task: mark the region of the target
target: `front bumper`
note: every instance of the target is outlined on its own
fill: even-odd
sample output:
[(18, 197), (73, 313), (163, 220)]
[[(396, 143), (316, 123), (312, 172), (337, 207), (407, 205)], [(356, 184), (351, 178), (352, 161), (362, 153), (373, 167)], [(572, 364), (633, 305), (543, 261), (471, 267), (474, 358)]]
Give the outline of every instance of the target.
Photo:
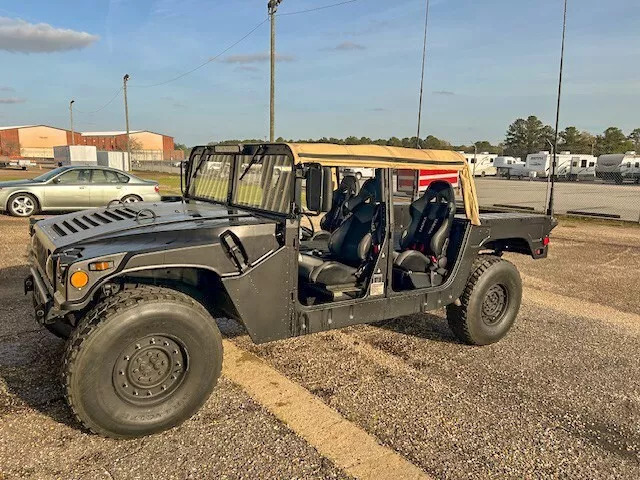
[(24, 279), (24, 291), (26, 296), (31, 291), (33, 300), (36, 319), (40, 324), (54, 323), (55, 319), (64, 315), (56, 306), (54, 299), (47, 288), (45, 281), (41, 275), (37, 268), (31, 267), (29, 276)]

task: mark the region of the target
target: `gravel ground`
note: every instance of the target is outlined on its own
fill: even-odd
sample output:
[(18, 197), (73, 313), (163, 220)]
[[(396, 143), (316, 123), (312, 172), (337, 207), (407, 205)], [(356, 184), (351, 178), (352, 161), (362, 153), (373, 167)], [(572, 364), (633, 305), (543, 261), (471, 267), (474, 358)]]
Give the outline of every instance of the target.
[[(258, 355), (394, 450), (436, 478), (640, 478), (640, 344), (636, 332), (562, 312), (562, 305), (543, 309), (527, 300), (526, 295), (518, 322), (509, 336), (494, 346), (476, 349), (458, 344), (449, 331), (442, 314), (410, 317), (259, 346), (252, 345), (246, 335), (235, 336), (234, 341)], [(251, 399), (243, 391), (224, 379), (201, 412), (179, 428), (154, 437), (131, 441), (113, 441), (84, 433), (72, 419), (62, 398), (56, 375), (63, 344), (34, 323), (29, 298), (22, 295), (21, 282), (25, 274), (26, 222), (0, 216), (0, 478), (226, 478), (345, 478), (345, 474)], [(522, 257), (512, 257), (522, 271), (527, 287), (545, 290), (638, 314), (640, 310), (640, 230), (575, 223), (555, 230), (550, 260), (534, 262)], [(226, 323), (223, 330), (236, 335), (237, 326)]]

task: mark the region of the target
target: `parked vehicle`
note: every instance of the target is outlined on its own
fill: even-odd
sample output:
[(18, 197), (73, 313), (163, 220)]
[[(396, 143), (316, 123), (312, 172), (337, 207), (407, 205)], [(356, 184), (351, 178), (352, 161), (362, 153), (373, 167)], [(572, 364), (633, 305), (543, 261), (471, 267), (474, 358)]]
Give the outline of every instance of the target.
[(497, 171), (498, 176), (509, 178), (514, 177), (521, 178), (529, 176), (526, 167), (526, 163), (521, 161), (521, 159), (509, 156), (499, 156), (494, 159), (494, 165)]
[(640, 184), (640, 155), (637, 155), (635, 151), (631, 151), (624, 154), (616, 154), (602, 155), (598, 158), (595, 170), (595, 175), (605, 181), (612, 181), (620, 185), (625, 181), (634, 181)]
[(344, 175), (352, 175), (359, 181), (365, 179), (372, 178), (375, 174), (375, 169), (369, 168), (346, 167), (342, 170)]
[(58, 166), (80, 165), (85, 166), (94, 166), (98, 165), (97, 146), (75, 145), (65, 145), (63, 146), (56, 146), (53, 148), (54, 152), (54, 160)]
[[(556, 178), (562, 178), (575, 181), (595, 177), (595, 169), (596, 159), (593, 155), (577, 154), (571, 154), (571, 152), (564, 151), (557, 154), (555, 174), (556, 172)], [(528, 154), (526, 162), (526, 166), (529, 172), (535, 172), (535, 176), (539, 178), (548, 178), (551, 172), (554, 155), (548, 151), (543, 151), (533, 154)]]
[(159, 186), (157, 182), (144, 180), (130, 174), (112, 168), (94, 167), (69, 166), (57, 168), (32, 179), (0, 182), (0, 211), (5, 211), (14, 216), (27, 217), (40, 212), (80, 210), (93, 207), (103, 207), (113, 200), (117, 200), (127, 203), (146, 201), (160, 201)]
[(26, 170), (30, 167), (36, 166), (36, 164), (30, 160), (26, 159), (18, 159), (12, 160), (8, 157), (2, 156), (0, 159), (0, 168), (17, 168), (22, 170)]
[(470, 165), (471, 170), (474, 176), (493, 176), (497, 175), (497, 170), (494, 164), (497, 155), (486, 152), (480, 153), (462, 153)]
[[(462, 154), (377, 146), (345, 146), (320, 144), (261, 144), (230, 147), (208, 146), (194, 148), (186, 168), (184, 198), (180, 202), (151, 205), (120, 205), (33, 222), (31, 226), (30, 274), (24, 284), (26, 292), (33, 291), (36, 319), (52, 331), (69, 339), (63, 361), (63, 384), (67, 401), (77, 418), (94, 433), (119, 438), (137, 437), (165, 430), (189, 418), (202, 406), (218, 381), (222, 365), (222, 338), (214, 319), (225, 317), (242, 322), (254, 343), (262, 343), (447, 307), (448, 324), (460, 341), (481, 346), (499, 341), (513, 326), (521, 303), (522, 285), (516, 266), (501, 257), (504, 252), (520, 253), (539, 259), (547, 256), (550, 232), (555, 225), (553, 217), (526, 213), (479, 213), (471, 171)], [(375, 173), (349, 201), (349, 213), (333, 232), (324, 249), (307, 248), (299, 231), (305, 215), (331, 211), (336, 170), (345, 166), (375, 168)], [(443, 166), (460, 172), (463, 200), (459, 210), (450, 183), (435, 182), (411, 203), (393, 196), (393, 169), (441, 170)], [(314, 237), (312, 225), (306, 237)]]

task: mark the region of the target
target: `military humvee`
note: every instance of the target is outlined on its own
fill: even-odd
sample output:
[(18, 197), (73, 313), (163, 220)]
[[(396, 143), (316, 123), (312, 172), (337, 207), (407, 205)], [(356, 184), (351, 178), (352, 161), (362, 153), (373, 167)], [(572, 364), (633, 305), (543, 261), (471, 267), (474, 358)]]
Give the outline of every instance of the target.
[[(547, 257), (549, 234), (556, 223), (551, 216), (515, 213), (480, 213), (472, 176), (463, 157), (457, 153), (376, 146), (343, 146), (316, 144), (261, 144), (251, 145), (196, 147), (183, 171), (183, 196), (174, 202), (129, 204), (113, 203), (109, 207), (35, 221), (31, 224), (30, 275), (25, 281), (25, 292), (32, 291), (37, 321), (61, 337), (68, 337), (62, 375), (68, 404), (82, 423), (97, 434), (122, 438), (146, 435), (178, 425), (199, 409), (217, 383), (223, 359), (222, 340), (215, 319), (230, 318), (241, 322), (254, 342), (261, 343), (445, 308), (452, 331), (463, 342), (480, 346), (496, 342), (508, 332), (518, 315), (522, 292), (520, 276), (513, 264), (501, 258), (503, 252), (517, 252), (537, 259)], [(434, 181), (425, 193), (402, 199), (394, 191), (395, 169), (431, 170), (444, 169), (459, 171), (462, 190), (458, 198), (450, 183)], [(345, 169), (374, 168), (376, 176), (361, 184), (340, 174)], [(316, 227), (314, 216), (323, 216), (321, 233)]]

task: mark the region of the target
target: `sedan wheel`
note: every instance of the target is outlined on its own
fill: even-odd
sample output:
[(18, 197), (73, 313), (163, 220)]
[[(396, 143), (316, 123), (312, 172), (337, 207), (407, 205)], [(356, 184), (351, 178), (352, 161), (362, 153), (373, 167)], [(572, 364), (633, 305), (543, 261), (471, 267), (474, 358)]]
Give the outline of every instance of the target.
[(122, 202), (126, 204), (129, 203), (135, 203), (140, 202), (143, 200), (141, 198), (135, 195), (131, 195), (124, 197), (122, 200)]
[(35, 199), (30, 195), (26, 194), (18, 194), (11, 198), (9, 202), (8, 208), (10, 213), (15, 216), (22, 217), (28, 217), (35, 213), (37, 207), (37, 203)]

